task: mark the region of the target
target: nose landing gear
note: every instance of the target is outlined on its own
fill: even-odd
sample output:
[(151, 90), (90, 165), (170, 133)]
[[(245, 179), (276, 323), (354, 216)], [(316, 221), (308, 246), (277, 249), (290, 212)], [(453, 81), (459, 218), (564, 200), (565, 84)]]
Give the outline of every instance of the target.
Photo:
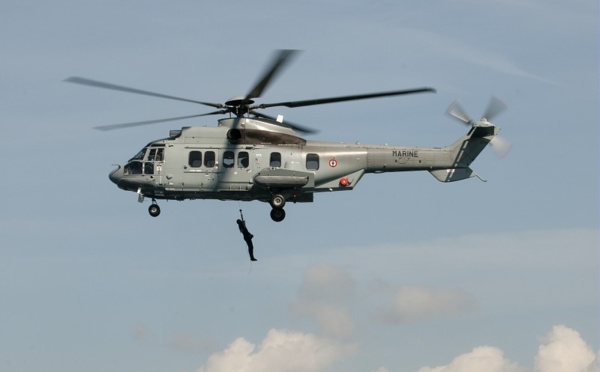
[(149, 214), (153, 217), (155, 217), (159, 216), (161, 211), (155, 199), (153, 197), (152, 202), (148, 209)]

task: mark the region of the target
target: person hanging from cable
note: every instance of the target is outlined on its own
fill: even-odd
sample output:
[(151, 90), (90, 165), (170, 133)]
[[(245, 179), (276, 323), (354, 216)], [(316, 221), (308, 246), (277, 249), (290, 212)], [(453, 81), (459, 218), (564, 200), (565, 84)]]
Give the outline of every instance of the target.
[(255, 258), (253, 253), (254, 249), (252, 240), (253, 236), (248, 230), (243, 216), (242, 210), (240, 208), (240, 211), (241, 219), (237, 219), (238, 228), (243, 235), (244, 240), (247, 244), (250, 258), (251, 261), (257, 261), (257, 259)]

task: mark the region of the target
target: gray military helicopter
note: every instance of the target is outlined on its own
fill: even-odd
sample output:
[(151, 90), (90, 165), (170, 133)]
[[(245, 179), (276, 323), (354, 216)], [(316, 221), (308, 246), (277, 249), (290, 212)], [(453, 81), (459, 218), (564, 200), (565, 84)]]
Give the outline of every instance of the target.
[(469, 166), (490, 141), (503, 154), (510, 145), (497, 137), (500, 128), (487, 121), (507, 108), (502, 102), (493, 97), (484, 117), (478, 121), (473, 121), (456, 101), (446, 112), (469, 126), (469, 132), (447, 147), (426, 147), (350, 144), (306, 140), (299, 134), (311, 134), (314, 130), (283, 120), (282, 116), (272, 117), (257, 111), (268, 108), (282, 106), (290, 108), (383, 97), (430, 92), (436, 92), (431, 88), (423, 88), (286, 102), (255, 104), (255, 99), (260, 97), (273, 80), (298, 52), (293, 50), (279, 50), (257, 82), (245, 96), (231, 98), (223, 104), (199, 101), (146, 91), (79, 77), (69, 77), (67, 82), (137, 94), (182, 101), (213, 107), (216, 111), (196, 115), (95, 127), (100, 130), (111, 130), (211, 115), (230, 115), (219, 120), (217, 127), (184, 127), (179, 130), (171, 130), (168, 137), (150, 142), (123, 166), (119, 166), (109, 174), (109, 179), (121, 189), (137, 193), (139, 203), (147, 197), (153, 200), (148, 210), (151, 216), (156, 217), (162, 212), (156, 200), (212, 199), (246, 201), (257, 200), (270, 203), (272, 220), (278, 222), (284, 220), (286, 202), (313, 202), (315, 193), (353, 190), (364, 174), (389, 172), (428, 171), (440, 182), (452, 182), (478, 176)]

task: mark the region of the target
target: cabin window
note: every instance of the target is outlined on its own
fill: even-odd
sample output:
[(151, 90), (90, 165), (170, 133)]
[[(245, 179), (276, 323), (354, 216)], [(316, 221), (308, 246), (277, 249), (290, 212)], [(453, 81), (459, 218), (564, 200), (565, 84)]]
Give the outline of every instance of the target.
[(307, 154), (306, 161), (306, 166), (307, 170), (318, 170), (319, 168), (319, 155), (317, 154)]
[(204, 155), (204, 163), (205, 167), (210, 168), (214, 167), (216, 164), (216, 159), (215, 152), (213, 151), (206, 151)]
[(190, 167), (197, 168), (201, 167), (202, 163), (202, 153), (199, 151), (192, 151), (189, 153), (189, 157), (188, 164)]
[(234, 165), (234, 155), (233, 151), (225, 151), (223, 157), (223, 166), (226, 168), (232, 168)]
[(270, 167), (272, 167), (276, 168), (281, 167), (281, 154), (278, 152), (274, 152), (270, 154)]
[(238, 168), (247, 168), (249, 165), (249, 156), (248, 152), (243, 151), (238, 153)]

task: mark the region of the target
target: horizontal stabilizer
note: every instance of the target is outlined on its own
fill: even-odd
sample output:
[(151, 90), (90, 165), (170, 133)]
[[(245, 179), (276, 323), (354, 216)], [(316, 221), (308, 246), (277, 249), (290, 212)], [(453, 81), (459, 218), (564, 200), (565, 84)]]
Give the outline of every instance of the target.
[(453, 168), (445, 169), (431, 170), (430, 173), (438, 180), (442, 182), (452, 182), (467, 179), (476, 176), (476, 174), (471, 168), (465, 167), (467, 168)]

